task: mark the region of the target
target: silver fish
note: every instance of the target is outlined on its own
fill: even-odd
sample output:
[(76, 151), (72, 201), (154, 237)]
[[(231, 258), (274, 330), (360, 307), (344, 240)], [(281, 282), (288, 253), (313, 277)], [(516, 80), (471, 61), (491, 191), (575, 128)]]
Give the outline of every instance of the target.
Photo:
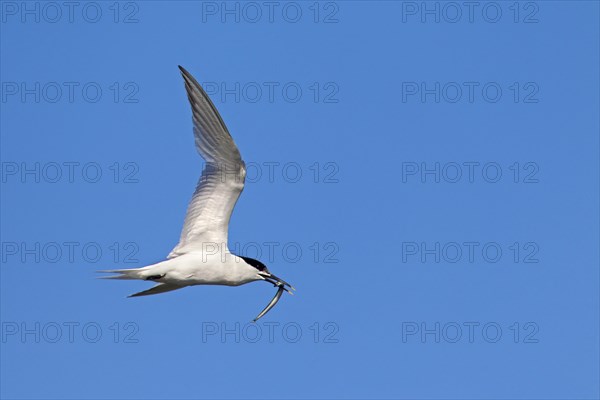
[[(268, 305), (265, 308), (253, 321), (254, 322), (255, 322), (263, 316), (275, 306), (281, 297), (284, 291), (288, 290), (285, 288), (283, 283), (278, 282), (278, 287), (279, 287), (275, 295)], [(292, 292), (287, 291), (290, 293)]]

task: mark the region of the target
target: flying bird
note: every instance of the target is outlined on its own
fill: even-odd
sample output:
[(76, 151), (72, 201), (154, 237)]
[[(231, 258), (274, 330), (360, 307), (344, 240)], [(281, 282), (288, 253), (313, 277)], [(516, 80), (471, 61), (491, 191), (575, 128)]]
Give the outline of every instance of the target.
[(237, 286), (256, 281), (266, 281), (277, 287), (277, 292), (269, 304), (254, 320), (255, 322), (274, 307), (285, 291), (291, 294), (294, 289), (289, 283), (271, 273), (263, 263), (251, 258), (232, 254), (227, 247), (229, 221), (235, 205), (244, 187), (246, 172), (245, 164), (235, 143), (218, 111), (203, 89), (188, 71), (179, 66), (185, 85), (193, 116), (193, 129), (196, 149), (206, 163), (188, 208), (179, 242), (164, 261), (140, 268), (98, 271), (119, 274), (104, 279), (134, 279), (157, 282), (155, 286), (147, 290), (127, 296), (134, 297), (157, 294), (175, 290), (194, 285), (216, 285)]

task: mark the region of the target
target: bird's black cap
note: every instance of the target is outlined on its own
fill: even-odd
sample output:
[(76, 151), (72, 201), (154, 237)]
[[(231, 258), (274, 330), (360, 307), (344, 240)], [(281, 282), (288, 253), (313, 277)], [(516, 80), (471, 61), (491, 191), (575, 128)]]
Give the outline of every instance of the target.
[(261, 262), (255, 259), (248, 257), (238, 256), (243, 259), (244, 259), (245, 262), (260, 271), (268, 271), (266, 265), (265, 265)]

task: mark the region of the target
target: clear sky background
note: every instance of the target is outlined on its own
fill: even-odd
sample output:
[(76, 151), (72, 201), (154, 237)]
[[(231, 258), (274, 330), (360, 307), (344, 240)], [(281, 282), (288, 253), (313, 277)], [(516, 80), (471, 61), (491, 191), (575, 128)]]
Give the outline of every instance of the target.
[[(461, 2), (256, 2), (82, 2), (75, 4), (1, 1), (1, 311), (1, 398), (545, 398), (599, 398), (599, 6), (595, 1), (477, 2), (470, 8)], [(296, 286), (297, 296), (287, 296), (258, 324), (249, 323), (274, 295), (274, 288), (261, 282), (239, 287), (195, 287), (157, 296), (129, 299), (125, 296), (151, 286), (145, 282), (97, 280), (96, 269), (141, 267), (163, 259), (177, 242), (188, 202), (203, 165), (193, 146), (191, 114), (177, 65), (182, 64), (208, 89), (249, 166), (249, 180), (231, 220), (230, 247), (265, 262), (271, 270)]]

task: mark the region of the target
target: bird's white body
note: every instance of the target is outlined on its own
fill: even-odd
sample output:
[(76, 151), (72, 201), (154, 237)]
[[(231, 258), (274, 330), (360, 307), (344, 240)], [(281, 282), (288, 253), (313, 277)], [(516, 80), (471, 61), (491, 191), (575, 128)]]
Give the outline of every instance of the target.
[[(215, 254), (212, 250), (204, 252), (192, 252), (142, 268), (132, 270), (132, 275), (136, 275), (135, 279), (152, 280), (160, 283), (180, 286), (203, 285), (218, 285), (237, 286), (259, 280), (263, 280), (257, 269), (249, 265), (241, 258), (227, 250)], [(161, 278), (148, 279), (157, 276)]]
[(237, 286), (259, 280), (264, 280), (278, 287), (277, 293), (271, 302), (255, 320), (259, 318), (271, 309), (278, 301), (284, 290), (291, 293), (287, 287), (293, 289), (288, 283), (270, 273), (265, 265), (259, 261), (246, 257), (240, 257), (229, 252), (227, 246), (229, 221), (236, 203), (244, 187), (246, 172), (245, 164), (225, 124), (211, 100), (198, 83), (186, 70), (180, 67), (192, 110), (196, 150), (207, 161), (188, 207), (179, 242), (164, 261), (141, 268), (103, 271), (120, 274), (107, 279), (137, 279), (158, 282), (156, 286), (129, 297), (152, 295), (195, 285), (218, 285)]

